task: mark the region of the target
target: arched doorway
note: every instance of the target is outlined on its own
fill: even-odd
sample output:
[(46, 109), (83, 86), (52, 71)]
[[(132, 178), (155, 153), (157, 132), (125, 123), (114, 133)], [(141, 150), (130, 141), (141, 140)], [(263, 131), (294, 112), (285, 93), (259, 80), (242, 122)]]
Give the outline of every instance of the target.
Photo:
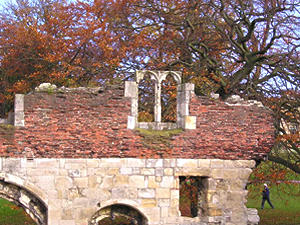
[(123, 204), (115, 204), (103, 208), (98, 211), (92, 218), (89, 224), (90, 225), (148, 225), (148, 222), (145, 216), (140, 212), (134, 208)]
[(2, 180), (0, 180), (0, 197), (15, 203), (16, 205), (21, 206), (32, 219), (39, 225), (47, 225), (47, 208), (45, 204), (45, 203), (32, 193), (27, 190), (24, 188), (11, 183), (6, 182)]

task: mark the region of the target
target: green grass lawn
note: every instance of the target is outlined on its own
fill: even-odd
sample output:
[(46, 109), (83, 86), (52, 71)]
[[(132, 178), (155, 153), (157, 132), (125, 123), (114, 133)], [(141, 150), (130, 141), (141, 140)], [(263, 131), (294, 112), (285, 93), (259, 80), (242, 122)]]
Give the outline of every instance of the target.
[(10, 202), (4, 199), (0, 198), (0, 225), (36, 225), (36, 224), (26, 213), (23, 209), (24, 208), (19, 207), (13, 203)]
[(270, 185), (270, 197), (271, 201), (275, 208), (276, 209), (272, 209), (266, 201), (265, 206), (263, 210), (261, 210), (261, 192), (263, 188), (263, 184), (255, 185), (253, 184), (248, 187), (249, 192), (248, 197), (247, 208), (257, 208), (260, 217), (260, 221), (259, 225), (300, 225), (300, 184), (286, 184), (282, 183), (277, 185)]

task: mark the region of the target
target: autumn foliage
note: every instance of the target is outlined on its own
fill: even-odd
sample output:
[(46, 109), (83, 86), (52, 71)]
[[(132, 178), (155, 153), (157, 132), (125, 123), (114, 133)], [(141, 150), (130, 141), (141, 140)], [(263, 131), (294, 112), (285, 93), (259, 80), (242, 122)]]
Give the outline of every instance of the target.
[[(225, 98), (233, 94), (238, 94), (247, 99), (257, 99), (270, 106), (273, 99), (282, 99), (287, 91), (299, 93), (300, 80), (299, 75), (299, 17), (300, 3), (296, 0), (200, 0), (97, 0), (91, 1), (79, 0), (75, 1), (59, 0), (17, 0), (15, 4), (7, 3), (0, 13), (0, 115), (5, 116), (12, 107), (14, 93), (27, 93), (43, 82), (50, 82), (60, 86), (106, 85), (134, 79), (133, 72), (138, 69), (177, 70), (183, 72), (183, 82), (194, 82), (196, 94), (209, 95), (213, 92), (219, 93), (221, 97)], [(164, 121), (175, 121), (167, 115), (174, 112), (175, 99), (174, 88), (170, 87), (164, 95), (169, 96), (168, 105), (162, 110), (168, 113), (163, 117)], [(147, 120), (151, 120), (151, 110), (146, 107), (142, 114)], [(277, 121), (281, 121), (280, 114), (282, 104), (275, 110)], [(277, 136), (280, 138), (291, 139), (295, 136)]]

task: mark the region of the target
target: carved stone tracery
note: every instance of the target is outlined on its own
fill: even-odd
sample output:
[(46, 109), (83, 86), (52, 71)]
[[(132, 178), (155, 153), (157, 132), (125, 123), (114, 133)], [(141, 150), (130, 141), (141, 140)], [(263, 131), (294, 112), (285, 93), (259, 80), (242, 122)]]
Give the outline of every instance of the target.
[[(181, 77), (182, 73), (178, 71), (155, 71), (146, 70), (142, 71), (136, 71), (136, 81), (126, 81), (125, 86), (125, 97), (131, 97), (131, 114), (128, 118), (128, 129), (142, 128), (155, 129), (161, 130), (162, 129), (172, 129), (177, 128), (192, 129), (196, 129), (196, 117), (190, 116), (189, 113), (189, 103), (191, 95), (194, 91), (194, 85), (189, 83), (183, 84)], [(154, 118), (154, 123), (147, 123), (143, 122), (139, 123), (137, 119), (138, 115), (138, 85), (147, 73), (150, 75), (151, 79), (155, 81), (155, 95)], [(168, 75), (171, 75), (177, 83), (177, 123), (161, 123), (161, 89), (162, 81), (166, 79)]]

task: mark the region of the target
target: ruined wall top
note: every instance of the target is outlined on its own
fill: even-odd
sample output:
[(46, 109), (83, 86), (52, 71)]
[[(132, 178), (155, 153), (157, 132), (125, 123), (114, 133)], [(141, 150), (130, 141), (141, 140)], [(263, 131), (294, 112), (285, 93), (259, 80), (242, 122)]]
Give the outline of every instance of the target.
[(0, 125), (0, 157), (55, 158), (92, 158), (121, 157), (144, 158), (208, 158), (231, 159), (255, 159), (264, 157), (271, 149), (274, 141), (274, 135), (273, 118), (270, 111), (257, 102), (249, 102), (235, 97), (228, 101), (223, 101), (215, 96), (210, 97), (196, 96), (193, 91), (189, 92), (188, 116), (194, 119), (195, 125), (194, 129), (184, 128), (157, 131), (138, 128), (128, 129), (128, 117), (132, 112), (132, 97), (124, 96), (125, 90), (124, 86), (112, 86), (105, 89), (97, 88), (78, 88), (74, 89), (58, 88), (50, 84), (37, 88), (34, 92), (27, 95), (16, 95), (15, 126), (5, 125)]

